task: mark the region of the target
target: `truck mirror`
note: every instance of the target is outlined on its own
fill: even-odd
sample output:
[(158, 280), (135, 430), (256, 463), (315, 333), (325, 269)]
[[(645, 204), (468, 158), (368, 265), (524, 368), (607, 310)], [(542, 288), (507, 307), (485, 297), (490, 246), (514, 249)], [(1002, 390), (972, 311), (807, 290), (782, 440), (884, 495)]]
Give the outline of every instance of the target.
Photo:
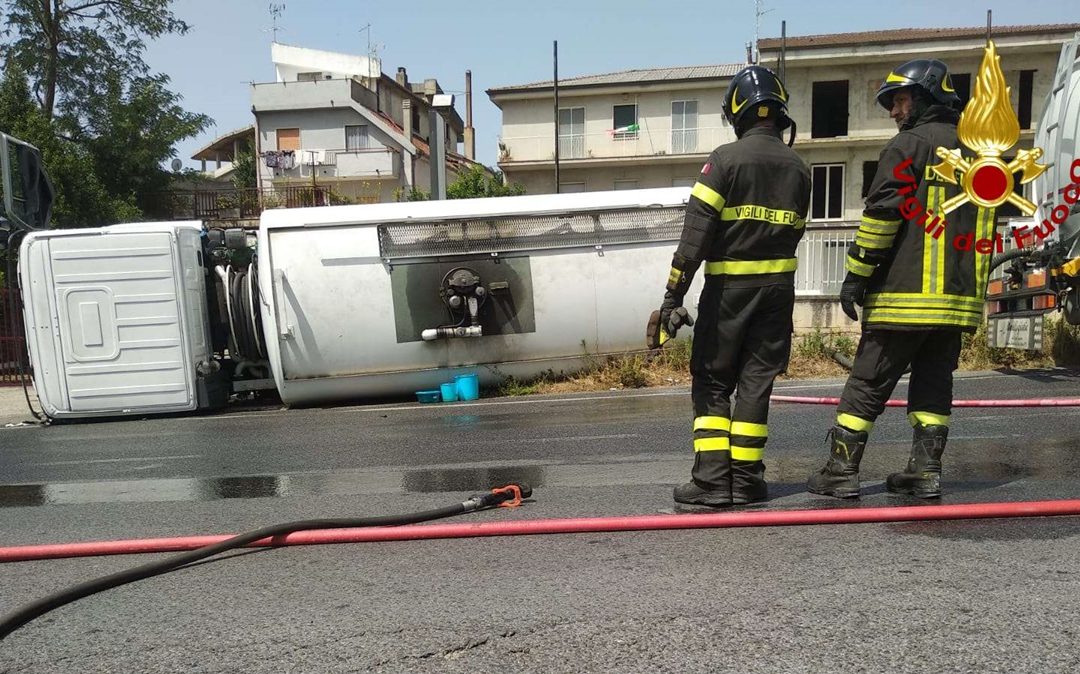
[(43, 229), (49, 227), (54, 196), (52, 183), (43, 167), (38, 149), (13, 137), (0, 133), (0, 166), (2, 173), (3, 208), (7, 217), (12, 223), (25, 229)]

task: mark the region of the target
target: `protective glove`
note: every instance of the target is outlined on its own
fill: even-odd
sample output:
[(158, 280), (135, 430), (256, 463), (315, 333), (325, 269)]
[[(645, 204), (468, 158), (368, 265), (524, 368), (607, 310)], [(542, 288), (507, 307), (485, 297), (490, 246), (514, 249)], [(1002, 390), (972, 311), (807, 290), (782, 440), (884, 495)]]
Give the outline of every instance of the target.
[(648, 349), (655, 350), (660, 348), (675, 335), (678, 329), (685, 324), (691, 326), (695, 323), (685, 308), (681, 306), (683, 299), (669, 291), (665, 296), (661, 309), (652, 312), (647, 323), (646, 332), (646, 344)]
[(840, 291), (840, 301), (842, 309), (847, 316), (852, 320), (860, 320), (854, 305), (863, 306), (868, 278), (849, 272), (848, 272)]

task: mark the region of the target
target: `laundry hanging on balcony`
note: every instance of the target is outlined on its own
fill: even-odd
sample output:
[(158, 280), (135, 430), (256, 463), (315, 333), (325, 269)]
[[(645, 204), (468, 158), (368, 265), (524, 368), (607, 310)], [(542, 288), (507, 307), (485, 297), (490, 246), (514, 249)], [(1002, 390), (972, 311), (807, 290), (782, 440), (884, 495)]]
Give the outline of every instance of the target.
[(285, 170), (291, 169), (295, 167), (295, 153), (291, 150), (283, 151), (266, 151), (262, 153), (265, 165), (269, 168), (279, 168)]

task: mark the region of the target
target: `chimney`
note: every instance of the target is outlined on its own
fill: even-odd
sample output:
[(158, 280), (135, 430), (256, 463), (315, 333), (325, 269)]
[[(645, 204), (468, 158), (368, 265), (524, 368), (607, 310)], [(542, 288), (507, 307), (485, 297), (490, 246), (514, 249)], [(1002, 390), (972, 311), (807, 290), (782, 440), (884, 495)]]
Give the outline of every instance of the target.
[(465, 76), (465, 93), (466, 115), (464, 134), (464, 152), (466, 159), (475, 160), (475, 135), (472, 123), (472, 87), (471, 70), (467, 70)]
[(408, 88), (408, 83), (407, 72), (405, 67), (397, 67), (396, 81), (402, 86)]
[(412, 101), (407, 98), (402, 101), (402, 108), (403, 122), (402, 124), (404, 136), (411, 142), (412, 136), (414, 131), (413, 127), (412, 106)]
[(746, 44), (746, 64), (753, 64), (753, 48), (752, 43), (748, 42)]
[[(406, 97), (402, 103), (403, 124), (402, 122), (403, 132), (407, 143), (412, 144), (413, 126), (412, 101)], [(403, 169), (405, 181), (408, 188), (413, 188), (415, 185), (415, 166), (412, 154), (404, 149), (401, 154), (403, 162)], [(404, 70), (399, 68), (399, 73)]]

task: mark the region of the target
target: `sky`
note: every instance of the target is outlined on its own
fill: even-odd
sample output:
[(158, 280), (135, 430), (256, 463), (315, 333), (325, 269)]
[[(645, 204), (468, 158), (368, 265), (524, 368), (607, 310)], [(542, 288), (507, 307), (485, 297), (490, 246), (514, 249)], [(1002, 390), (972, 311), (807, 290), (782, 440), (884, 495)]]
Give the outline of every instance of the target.
[[(541, 2), (477, 0), (469, 1), (273, 0), (284, 7), (277, 21), (279, 42), (301, 47), (362, 55), (375, 47), (385, 73), (392, 77), (402, 65), (413, 82), (435, 77), (447, 93), (454, 93), (457, 110), (465, 119), (464, 72), (471, 69), (477, 161), (494, 167), (502, 114), (486, 95), (486, 89), (551, 79), (553, 41), (558, 40), (559, 78), (641, 68), (745, 62), (745, 44), (754, 39), (757, 2), (749, 0), (678, 3), (665, 0), (549, 0)], [(149, 43), (145, 59), (152, 69), (170, 76), (172, 90), (182, 95), (185, 109), (210, 115), (216, 125), (176, 146), (185, 167), (199, 167), (189, 156), (218, 136), (253, 123), (248, 84), (273, 81), (271, 0), (174, 0), (174, 13), (192, 26), (186, 34), (168, 36)], [(783, 20), (789, 36), (890, 29), (986, 26), (986, 10), (993, 10), (993, 25), (1040, 24), (1080, 22), (1073, 0), (975, 1), (961, 0), (903, 0), (880, 2), (832, 0), (761, 0), (760, 37), (779, 37)]]

